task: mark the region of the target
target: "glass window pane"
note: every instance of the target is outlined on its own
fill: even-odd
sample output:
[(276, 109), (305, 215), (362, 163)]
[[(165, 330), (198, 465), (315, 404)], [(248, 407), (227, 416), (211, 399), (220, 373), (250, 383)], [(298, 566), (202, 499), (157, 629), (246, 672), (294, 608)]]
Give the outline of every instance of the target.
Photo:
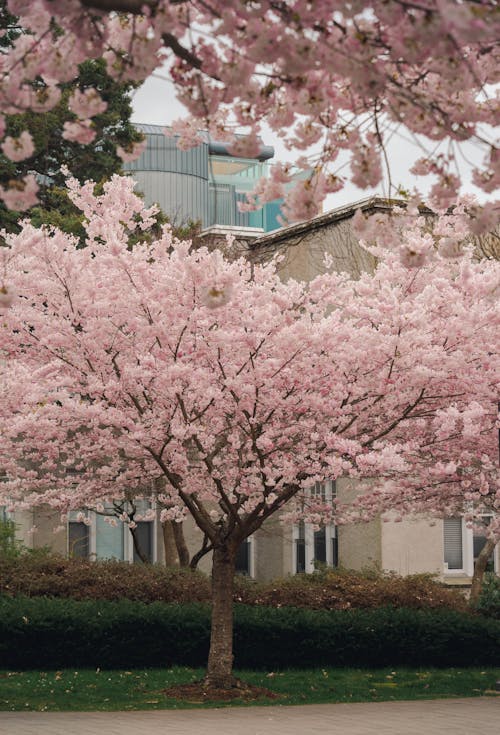
[(236, 562), (235, 569), (236, 573), (247, 575), (250, 575), (250, 541), (247, 539), (241, 543), (238, 549), (236, 556)]
[(89, 527), (81, 522), (69, 521), (68, 526), (68, 551), (70, 557), (88, 558), (89, 554)]
[(122, 523), (119, 521), (115, 527), (106, 522), (105, 517), (97, 514), (96, 521), (96, 555), (98, 559), (113, 559), (124, 560), (124, 528)]
[(295, 540), (296, 560), (296, 573), (305, 573), (305, 540), (300, 538)]
[(314, 553), (313, 557), (316, 562), (326, 563), (327, 559), (326, 554), (326, 530), (324, 527), (314, 532)]
[(339, 565), (338, 552), (338, 539), (336, 536), (331, 539), (332, 543), (332, 566), (334, 567), (338, 567)]

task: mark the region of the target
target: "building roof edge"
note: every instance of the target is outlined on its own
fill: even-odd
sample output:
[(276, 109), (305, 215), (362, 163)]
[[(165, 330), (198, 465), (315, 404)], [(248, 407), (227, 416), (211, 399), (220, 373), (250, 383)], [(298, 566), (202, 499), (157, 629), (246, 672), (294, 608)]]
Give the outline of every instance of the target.
[(363, 211), (376, 210), (389, 210), (396, 206), (406, 206), (405, 200), (392, 199), (379, 196), (371, 196), (333, 209), (328, 212), (319, 215), (309, 220), (304, 220), (270, 232), (256, 239), (252, 244), (253, 249), (266, 245), (277, 243), (290, 237), (302, 235), (302, 234), (319, 229), (334, 222), (352, 217), (359, 208)]

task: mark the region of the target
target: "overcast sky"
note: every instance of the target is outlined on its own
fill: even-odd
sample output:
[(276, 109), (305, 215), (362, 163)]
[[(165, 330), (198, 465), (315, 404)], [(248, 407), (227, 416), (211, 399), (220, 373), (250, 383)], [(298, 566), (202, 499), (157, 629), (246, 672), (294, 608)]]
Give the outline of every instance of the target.
[[(132, 120), (136, 122), (163, 125), (167, 125), (176, 119), (186, 115), (185, 108), (176, 100), (173, 85), (167, 79), (151, 76), (135, 93), (133, 99), (133, 113)], [(409, 139), (409, 136), (404, 139), (395, 135), (388, 145), (392, 181), (395, 186), (400, 185), (411, 192), (416, 185), (423, 196), (432, 184), (433, 178), (413, 177), (409, 172), (414, 160), (423, 154)], [(376, 194), (384, 195), (383, 188), (362, 190), (350, 184), (346, 184), (342, 190), (329, 196), (324, 205), (324, 211)], [(285, 149), (280, 139), (271, 130), (262, 135), (264, 144), (274, 146), (275, 150), (274, 161), (293, 161), (297, 156)], [(470, 166), (464, 163), (461, 172), (466, 184), (467, 191), (475, 193), (483, 201), (486, 196), (470, 183)], [(470, 144), (466, 149), (467, 158), (481, 164), (483, 153)], [(339, 173), (348, 173), (348, 167)]]

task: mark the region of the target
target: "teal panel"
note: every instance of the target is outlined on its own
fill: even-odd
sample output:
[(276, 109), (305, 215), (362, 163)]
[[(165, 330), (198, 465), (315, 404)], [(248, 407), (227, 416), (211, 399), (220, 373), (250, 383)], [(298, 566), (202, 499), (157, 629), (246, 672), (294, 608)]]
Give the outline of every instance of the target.
[(283, 227), (278, 220), (278, 217), (281, 216), (281, 207), (283, 203), (282, 199), (266, 203), (264, 209), (264, 219), (263, 228), (265, 232), (267, 232)]

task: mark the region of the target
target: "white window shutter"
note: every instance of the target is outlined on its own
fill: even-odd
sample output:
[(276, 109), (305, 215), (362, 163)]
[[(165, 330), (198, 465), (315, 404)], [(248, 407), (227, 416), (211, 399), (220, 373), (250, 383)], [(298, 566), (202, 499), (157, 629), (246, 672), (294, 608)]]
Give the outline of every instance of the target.
[(449, 570), (454, 570), (463, 569), (463, 550), (462, 527), (462, 518), (447, 518), (443, 520), (444, 538), (444, 560)]

